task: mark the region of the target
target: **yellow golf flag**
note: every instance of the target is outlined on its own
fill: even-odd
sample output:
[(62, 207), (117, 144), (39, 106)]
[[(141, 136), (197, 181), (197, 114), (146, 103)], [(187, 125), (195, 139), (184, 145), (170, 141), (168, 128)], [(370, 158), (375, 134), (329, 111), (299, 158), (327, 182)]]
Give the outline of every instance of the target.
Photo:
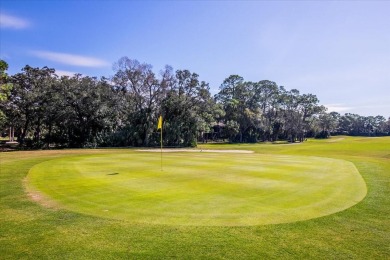
[(162, 128), (162, 117), (160, 114), (158, 122), (157, 130)]
[(163, 131), (162, 127), (163, 121), (162, 117), (160, 114), (158, 121), (158, 123), (157, 130), (161, 129), (160, 135), (160, 139), (161, 155), (161, 171), (163, 171), (163, 158), (162, 151), (163, 143), (162, 139), (163, 135)]

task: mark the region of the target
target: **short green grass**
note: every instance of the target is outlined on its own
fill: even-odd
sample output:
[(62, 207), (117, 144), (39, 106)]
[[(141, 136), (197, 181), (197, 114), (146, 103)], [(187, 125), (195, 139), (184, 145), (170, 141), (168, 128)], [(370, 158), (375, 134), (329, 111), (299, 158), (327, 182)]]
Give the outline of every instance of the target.
[[(47, 161), (82, 156), (89, 159), (91, 155), (99, 156), (103, 153), (107, 155), (118, 153), (118, 150), (70, 150), (0, 153), (0, 259), (259, 259), (270, 258), (295, 259), (299, 258), (328, 259), (390, 259), (390, 137), (370, 138), (335, 137), (330, 140), (310, 140), (303, 144), (292, 145), (276, 144), (234, 145), (200, 145), (204, 149), (236, 149), (253, 150), (258, 156), (310, 156), (340, 159), (353, 163), (363, 178), (367, 186), (367, 194), (362, 201), (351, 207), (336, 213), (313, 219), (280, 224), (236, 226), (178, 225), (148, 224), (90, 215), (54, 205), (42, 206), (45, 201), (36, 202), (25, 190), (28, 173), (36, 165)], [(107, 177), (118, 177), (122, 174), (118, 171), (119, 175), (107, 175)]]
[(47, 201), (70, 210), (102, 217), (120, 219), (145, 224), (236, 226), (284, 223), (319, 217), (343, 210), (362, 200), (366, 194), (366, 184), (354, 165), (347, 161), (320, 157), (281, 155), (266, 156), (259, 154), (207, 153), (196, 150), (192, 153), (184, 152), (166, 153), (163, 157), (163, 171), (160, 166), (161, 161), (160, 154), (119, 150), (108, 154), (95, 155), (67, 157), (48, 161), (36, 165), (30, 170), (27, 180), (27, 184), (32, 194), (45, 197)]

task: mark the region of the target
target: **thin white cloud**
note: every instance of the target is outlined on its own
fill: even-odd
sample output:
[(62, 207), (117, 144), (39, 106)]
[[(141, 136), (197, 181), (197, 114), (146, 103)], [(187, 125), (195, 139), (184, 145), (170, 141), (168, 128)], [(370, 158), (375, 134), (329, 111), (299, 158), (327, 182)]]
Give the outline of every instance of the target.
[(4, 13), (0, 13), (0, 27), (3, 28), (18, 29), (22, 29), (26, 28), (30, 26), (30, 22), (22, 18), (5, 14)]
[(62, 76), (67, 76), (72, 77), (76, 74), (78, 73), (69, 71), (61, 70), (57, 70), (56, 69), (55, 74), (61, 77)]
[(323, 106), (327, 107), (329, 113), (330, 112), (343, 112), (348, 111), (354, 109), (353, 107), (349, 107), (342, 104), (327, 104)]
[(69, 65), (87, 67), (102, 67), (109, 66), (111, 65), (107, 62), (101, 59), (90, 57), (78, 55), (63, 53), (54, 52), (46, 51), (33, 51), (32, 54), (40, 58), (60, 63)]

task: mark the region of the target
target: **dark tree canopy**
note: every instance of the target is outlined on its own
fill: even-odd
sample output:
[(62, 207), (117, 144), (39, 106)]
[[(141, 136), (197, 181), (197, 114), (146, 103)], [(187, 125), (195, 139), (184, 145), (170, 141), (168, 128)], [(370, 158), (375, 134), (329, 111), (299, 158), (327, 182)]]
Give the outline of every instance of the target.
[(366, 117), (354, 114), (341, 115), (336, 112), (327, 113), (325, 108), (314, 94), (302, 94), (296, 89), (288, 90), (272, 81), (262, 80), (255, 82), (245, 81), (240, 75), (231, 75), (224, 80), (215, 96), (211, 95), (209, 85), (199, 79), (199, 75), (188, 70), (174, 70), (169, 66), (164, 67), (157, 75), (152, 69), (152, 65), (122, 56), (114, 65), (114, 74), (110, 79), (104, 78), (99, 79), (78, 74), (60, 77), (56, 75), (55, 70), (47, 67), (39, 68), (25, 66), (20, 73), (11, 76), (7, 75), (8, 64), (0, 59), (0, 128), (5, 136), (8, 128), (12, 127), (21, 146), (38, 148), (49, 147), (155, 146), (159, 145), (159, 133), (156, 126), (159, 115), (163, 115), (163, 145), (173, 147), (196, 146), (197, 142), (217, 141), (248, 142), (287, 140), (291, 142), (303, 141), (308, 137), (319, 137), (324, 138), (337, 134), (375, 136), (390, 135), (390, 120), (380, 116), (372, 116)]

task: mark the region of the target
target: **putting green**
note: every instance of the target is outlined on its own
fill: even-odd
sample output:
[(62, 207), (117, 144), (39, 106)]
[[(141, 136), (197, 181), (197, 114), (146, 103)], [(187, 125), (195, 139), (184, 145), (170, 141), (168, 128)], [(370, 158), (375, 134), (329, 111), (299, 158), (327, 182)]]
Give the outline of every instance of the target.
[(48, 161), (35, 165), (30, 171), (27, 177), (27, 186), (29, 190), (62, 208), (77, 212), (101, 217), (125, 220), (137, 223), (179, 225), (239, 226), (284, 223), (305, 220), (331, 214), (349, 208), (363, 199), (367, 191), (365, 182), (353, 164), (347, 161), (320, 157), (222, 153), (168, 153), (163, 155), (163, 172), (160, 167), (160, 153), (152, 153), (118, 150), (112, 153), (65, 157)]

